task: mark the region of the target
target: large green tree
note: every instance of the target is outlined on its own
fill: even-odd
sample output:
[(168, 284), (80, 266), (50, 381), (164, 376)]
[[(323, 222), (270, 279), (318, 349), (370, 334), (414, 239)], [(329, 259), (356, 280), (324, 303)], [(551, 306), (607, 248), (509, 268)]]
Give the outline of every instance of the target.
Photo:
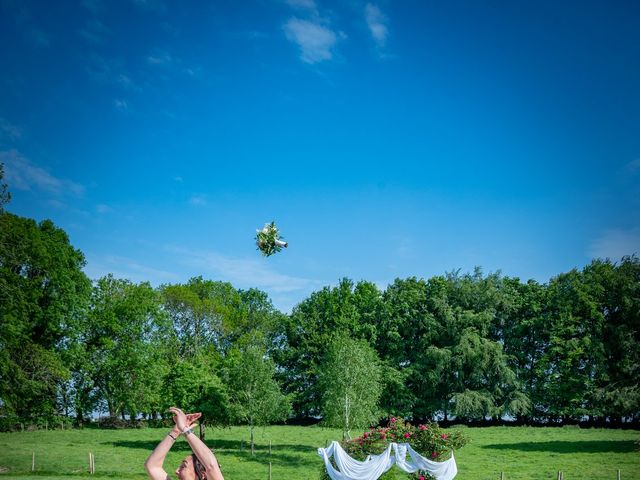
[(604, 371), (595, 382), (593, 392), (593, 402), (601, 416), (615, 422), (620, 422), (623, 418), (640, 420), (640, 259), (636, 256), (628, 256), (623, 258), (619, 264), (614, 265), (609, 261), (596, 261), (589, 267), (600, 272), (598, 276), (602, 279), (605, 294), (603, 303), (606, 322), (603, 336), (605, 357), (604, 362)]
[(185, 284), (176, 284), (164, 285), (159, 289), (162, 295), (164, 308), (172, 322), (177, 340), (178, 355), (182, 358), (196, 357), (203, 354), (215, 354), (224, 356), (228, 350), (241, 344), (253, 344), (260, 343), (270, 347), (275, 342), (276, 326), (283, 316), (273, 306), (266, 293), (257, 289), (237, 290), (230, 283), (210, 280), (205, 280), (201, 277), (193, 277)]
[(440, 413), (446, 420), (451, 413), (464, 418), (482, 418), (488, 416), (498, 416), (526, 401), (518, 390), (516, 381), (500, 342), (491, 338), (492, 323), (495, 316), (500, 282), (498, 276), (483, 277), (479, 270), (472, 275), (461, 276), (456, 273), (424, 280), (415, 278), (397, 279), (384, 293), (384, 308), (380, 320), (377, 348), (384, 361), (400, 372), (409, 395), (403, 396), (412, 402), (411, 414), (415, 418), (431, 418)]
[(365, 340), (355, 340), (345, 336), (338, 335), (332, 340), (320, 365), (318, 377), (322, 401), (322, 411), (323, 423), (327, 426), (335, 427), (343, 429), (343, 438), (350, 438), (350, 429), (355, 428), (363, 428), (373, 423), (377, 420), (379, 413), (378, 403), (382, 389), (380, 361), (375, 351)]
[(33, 419), (50, 417), (58, 412), (57, 400), (60, 388), (69, 377), (70, 373), (62, 361), (61, 352), (66, 348), (65, 337), (85, 315), (90, 289), (90, 282), (82, 271), (85, 262), (83, 254), (72, 246), (66, 233), (48, 220), (37, 223), (33, 220), (4, 212), (0, 217), (0, 394), (5, 414), (18, 416), (23, 419)]
[(503, 298), (494, 320), (494, 338), (502, 343), (510, 367), (516, 375), (521, 394), (514, 395), (508, 405), (507, 412), (522, 422), (530, 422), (534, 416), (543, 416), (546, 408), (543, 391), (547, 379), (543, 359), (549, 343), (549, 315), (547, 305), (548, 287), (533, 280), (523, 283), (517, 278), (504, 278), (502, 293)]
[(94, 388), (100, 402), (104, 404), (110, 416), (159, 412), (165, 404), (161, 394), (163, 382), (169, 368), (169, 351), (167, 347), (171, 345), (171, 330), (165, 314), (161, 311), (159, 295), (147, 282), (137, 284), (108, 275), (96, 281), (91, 298), (91, 307), (79, 338), (80, 348), (76, 371), (91, 382), (87, 387)]
[(225, 378), (231, 402), (232, 415), (238, 421), (248, 424), (250, 431), (250, 441), (252, 454), (254, 450), (254, 430), (256, 426), (266, 425), (272, 422), (286, 420), (291, 408), (288, 397), (283, 394), (275, 378), (275, 365), (271, 359), (266, 356), (266, 351), (262, 346), (248, 345), (238, 349), (232, 349), (225, 360)]
[(544, 369), (547, 379), (544, 386), (544, 395), (548, 405), (548, 412), (551, 417), (564, 421), (571, 420), (578, 421), (583, 415), (590, 415), (594, 413), (590, 399), (593, 394), (597, 379), (604, 367), (605, 355), (603, 336), (605, 329), (605, 317), (602, 302), (602, 286), (592, 275), (575, 270), (561, 274), (551, 280), (549, 287), (549, 344), (544, 357)]
[(4, 164), (0, 163), (0, 215), (4, 214), (4, 206), (10, 201), (11, 197), (7, 184), (3, 181), (4, 177)]
[(321, 399), (317, 381), (319, 364), (328, 344), (332, 339), (336, 332), (342, 332), (354, 338), (366, 340), (371, 343), (375, 341), (376, 335), (375, 320), (381, 307), (381, 294), (375, 285), (369, 282), (359, 282), (355, 284), (350, 280), (345, 278), (335, 287), (326, 287), (316, 292), (295, 307), (292, 313), (280, 326), (284, 347), (281, 352), (276, 352), (275, 357), (281, 372), (279, 376), (287, 393), (292, 395), (294, 412), (299, 417), (319, 415), (321, 408)]
[[(202, 356), (186, 359), (177, 359), (171, 366), (164, 379), (164, 385), (162, 391), (162, 398), (165, 410), (172, 406), (180, 406), (183, 410), (191, 412), (200, 412), (204, 415), (200, 419), (200, 425), (222, 425), (230, 423), (230, 408), (227, 388), (217, 374), (220, 366), (220, 359), (210, 356)], [(203, 427), (200, 432), (205, 432)]]

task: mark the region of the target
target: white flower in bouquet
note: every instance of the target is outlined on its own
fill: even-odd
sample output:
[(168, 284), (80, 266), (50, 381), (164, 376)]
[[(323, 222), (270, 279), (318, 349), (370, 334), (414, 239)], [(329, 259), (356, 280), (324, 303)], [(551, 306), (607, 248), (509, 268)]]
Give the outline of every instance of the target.
[(288, 243), (282, 240), (274, 221), (273, 222), (265, 224), (261, 230), (256, 230), (256, 242), (257, 248), (261, 251), (264, 256), (269, 256), (280, 251), (283, 248), (288, 248)]

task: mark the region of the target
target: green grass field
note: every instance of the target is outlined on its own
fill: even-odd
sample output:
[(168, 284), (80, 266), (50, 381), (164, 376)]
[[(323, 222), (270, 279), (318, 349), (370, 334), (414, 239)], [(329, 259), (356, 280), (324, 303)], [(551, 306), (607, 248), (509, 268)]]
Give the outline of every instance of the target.
[[(640, 453), (638, 449), (639, 431), (604, 430), (600, 429), (506, 427), (475, 428), (461, 428), (472, 442), (455, 454), (459, 472), (457, 480), (499, 479), (502, 470), (507, 480), (542, 479), (556, 480), (558, 470), (563, 470), (565, 480), (615, 479), (617, 469), (621, 470), (621, 479), (640, 479)], [(142, 463), (165, 433), (167, 429), (109, 430), (84, 429), (67, 431), (42, 431), (19, 433), (0, 433), (0, 479), (59, 479), (71, 477), (78, 479), (103, 478), (146, 478)], [(272, 462), (272, 479), (277, 480), (318, 479), (322, 462), (316, 453), (316, 448), (341, 435), (338, 431), (316, 427), (294, 427), (275, 426), (256, 430), (257, 450), (253, 458), (247, 448), (248, 428), (208, 429), (208, 445), (215, 449), (227, 480), (267, 480), (268, 464)], [(181, 438), (169, 454), (165, 467), (171, 474), (189, 448)], [(88, 452), (95, 454), (96, 475), (88, 475)], [(31, 473), (32, 451), (36, 456), (36, 471)], [(268, 442), (272, 441), (272, 455), (268, 451)], [(239, 448), (244, 441), (244, 450)]]

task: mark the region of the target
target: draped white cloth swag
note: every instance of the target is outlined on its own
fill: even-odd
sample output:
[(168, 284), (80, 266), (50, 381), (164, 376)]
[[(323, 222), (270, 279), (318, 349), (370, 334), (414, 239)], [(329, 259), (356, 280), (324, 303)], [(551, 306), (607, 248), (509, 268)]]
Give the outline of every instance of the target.
[[(337, 441), (333, 441), (327, 448), (318, 448), (318, 454), (323, 458), (327, 472), (332, 480), (376, 480), (395, 464), (404, 471), (411, 473), (421, 470), (431, 473), (439, 480), (451, 480), (457, 475), (457, 466), (452, 452), (451, 458), (443, 462), (434, 462), (423, 457), (412, 449), (408, 443), (397, 443), (393, 442), (388, 445), (384, 452), (378, 455), (370, 455), (363, 461), (355, 460), (346, 453)], [(333, 465), (330, 460), (333, 455), (337, 470)], [(406, 458), (409, 452), (410, 459)], [(390, 454), (393, 449), (394, 455)]]

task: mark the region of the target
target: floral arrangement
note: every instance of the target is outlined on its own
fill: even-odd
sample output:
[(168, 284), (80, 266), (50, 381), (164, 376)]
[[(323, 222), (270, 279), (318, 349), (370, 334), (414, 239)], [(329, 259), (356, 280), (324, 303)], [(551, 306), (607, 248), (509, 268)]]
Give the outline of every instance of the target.
[[(468, 443), (468, 439), (459, 431), (449, 433), (444, 431), (436, 422), (430, 422), (415, 426), (405, 421), (401, 418), (391, 417), (386, 426), (371, 427), (359, 437), (341, 442), (343, 449), (352, 457), (356, 459), (363, 459), (371, 454), (375, 455), (382, 453), (389, 443), (393, 442), (400, 443), (408, 443), (421, 455), (434, 461), (440, 462), (449, 459), (452, 451), (460, 448)], [(419, 480), (431, 480), (435, 478), (427, 472), (418, 471), (412, 474), (401, 472), (396, 472), (392, 469), (380, 478), (401, 478), (397, 476), (402, 474), (404, 478)], [(329, 478), (325, 473), (325, 478)]]
[(262, 229), (256, 231), (256, 241), (257, 249), (259, 249), (265, 257), (267, 257), (282, 250), (282, 248), (287, 248), (288, 244), (281, 239), (278, 229), (273, 221), (264, 225)]

